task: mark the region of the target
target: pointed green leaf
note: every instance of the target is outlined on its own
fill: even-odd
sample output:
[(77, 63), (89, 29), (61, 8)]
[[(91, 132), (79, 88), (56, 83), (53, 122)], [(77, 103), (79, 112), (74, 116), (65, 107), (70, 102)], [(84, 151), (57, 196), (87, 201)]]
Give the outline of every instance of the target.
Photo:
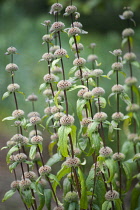
[(120, 98), (128, 105), (131, 105), (131, 100), (127, 94), (123, 92), (120, 94)]
[[(131, 206), (130, 210), (133, 210), (137, 208), (138, 207), (140, 207), (138, 205), (138, 201), (140, 197), (140, 188), (133, 188), (131, 195)], [(138, 210), (139, 209), (137, 209), (137, 210)]]
[(9, 97), (10, 93), (11, 92), (5, 92), (2, 97), (2, 101), (3, 100), (8, 97)]
[(32, 145), (30, 149), (29, 156), (31, 160), (34, 159), (34, 158), (36, 154), (37, 145)]
[(11, 173), (15, 168), (16, 168), (19, 163), (20, 162), (16, 162), (12, 163), (10, 166), (9, 164), (9, 169)]
[(73, 85), (72, 88), (71, 88), (67, 91), (71, 91), (81, 88), (86, 88), (86, 86), (82, 85)]
[(71, 189), (71, 184), (68, 178), (65, 178), (63, 182), (63, 191), (64, 197)]
[(21, 194), (22, 198), (24, 202), (27, 206), (29, 209), (31, 207), (33, 203), (33, 199), (31, 190), (25, 190), (27, 191), (22, 191)]
[(115, 209), (118, 210), (122, 210), (122, 201), (119, 199), (115, 199), (114, 201), (115, 205)]
[(58, 101), (58, 97), (61, 92), (61, 90), (60, 90), (55, 94), (54, 101), (55, 105), (58, 107), (59, 106)]
[(125, 189), (126, 193), (130, 188), (132, 179), (132, 170), (133, 172), (132, 167), (133, 162), (131, 163), (128, 161), (126, 161), (122, 163), (123, 168), (127, 179), (126, 186), (126, 191)]
[(60, 58), (56, 59), (52, 62), (52, 70), (56, 64), (62, 59)]
[(82, 112), (84, 107), (86, 103), (86, 100), (84, 100), (78, 99), (77, 102), (77, 114), (80, 121), (82, 120)]
[(69, 126), (61, 126), (58, 130), (59, 141), (58, 142), (58, 146), (61, 153), (64, 157), (68, 157), (68, 135), (69, 135), (71, 131), (71, 127)]
[(44, 190), (45, 204), (47, 208), (47, 210), (51, 210), (51, 203), (52, 195), (52, 191), (50, 189), (46, 189)]
[(45, 204), (45, 198), (43, 194), (39, 193), (38, 192), (39, 201), (39, 205), (37, 209), (38, 210), (42, 210)]
[(97, 195), (96, 199), (96, 203), (98, 203), (98, 205), (101, 209), (103, 203), (105, 200), (105, 195), (106, 191), (104, 181), (100, 180), (96, 180), (95, 190), (95, 194)]
[(76, 210), (76, 204), (77, 203), (73, 202), (69, 204), (68, 210)]
[(110, 98), (115, 95), (115, 93), (111, 93), (108, 97), (108, 103), (111, 107)]
[(91, 138), (90, 139), (92, 146), (94, 146), (95, 151), (98, 156), (99, 149), (100, 151), (100, 146), (101, 138), (99, 134), (100, 133), (93, 133)]
[(97, 127), (100, 123), (101, 122), (92, 122), (94, 123), (90, 123), (90, 125), (87, 130), (88, 137), (89, 136), (92, 140), (92, 133), (94, 133), (96, 131)]
[(75, 148), (76, 144), (76, 135), (77, 127), (74, 125), (72, 125), (71, 128), (71, 134), (70, 132), (72, 139), (73, 145)]
[(111, 182), (114, 177), (114, 176), (116, 172), (115, 163), (113, 159), (109, 159), (105, 160), (105, 162), (109, 170), (110, 174), (109, 179), (108, 178), (107, 183)]
[(102, 210), (110, 210), (112, 207), (111, 201), (105, 201), (102, 205)]
[(46, 87), (46, 83), (42, 83), (39, 88), (40, 93), (43, 89), (47, 88)]
[(126, 43), (127, 43), (128, 39), (129, 38), (125, 38), (122, 40), (121, 47), (122, 45), (122, 49)]
[(53, 165), (58, 162), (62, 159), (62, 156), (58, 153), (54, 154), (47, 162), (46, 165), (52, 166)]
[(78, 68), (79, 67), (76, 66), (72, 67), (69, 71), (69, 75), (74, 73)]
[(2, 202), (4, 202), (15, 194), (16, 190), (12, 189), (12, 190), (7, 191), (4, 196), (2, 200)]
[(1, 121), (10, 120), (8, 121), (12, 120), (15, 120), (15, 117), (11, 116), (5, 118)]
[(16, 145), (11, 148), (10, 149), (7, 154), (6, 158), (6, 162), (9, 163), (9, 159), (11, 155), (15, 152), (19, 150), (18, 146)]
[(108, 78), (110, 78), (110, 77), (114, 72), (114, 70), (110, 70), (107, 75)]
[(55, 141), (51, 141), (48, 148), (49, 148), (49, 153), (51, 157), (53, 154), (53, 149), (57, 142)]

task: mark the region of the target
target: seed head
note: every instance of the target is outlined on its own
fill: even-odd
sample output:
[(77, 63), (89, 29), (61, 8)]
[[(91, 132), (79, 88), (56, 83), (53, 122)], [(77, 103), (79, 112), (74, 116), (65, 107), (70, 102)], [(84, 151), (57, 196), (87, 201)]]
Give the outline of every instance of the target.
[(51, 107), (48, 107), (44, 109), (44, 113), (48, 115), (51, 115)]
[(70, 25), (73, 27), (82, 28), (83, 26), (81, 23), (76, 21), (77, 22), (73, 22), (73, 25)]
[(81, 122), (81, 124), (83, 127), (87, 127), (92, 121), (92, 118), (88, 117), (89, 118), (83, 118)]
[(140, 106), (137, 104), (130, 104), (132, 105), (128, 105), (126, 108), (126, 111), (131, 112), (138, 112), (140, 110)]
[(71, 6), (67, 6), (65, 10), (65, 12), (68, 16), (69, 15), (76, 12), (77, 11), (77, 7), (73, 6), (75, 5), (69, 5)]
[(124, 91), (124, 87), (122, 85), (118, 84), (119, 85), (114, 85), (112, 88), (112, 92), (117, 93), (122, 93)]
[(103, 73), (103, 70), (99, 69), (96, 69), (92, 71), (91, 74), (92, 75), (96, 77), (100, 77)]
[(72, 83), (70, 81), (66, 80), (62, 80), (58, 82), (57, 87), (61, 90), (68, 90), (72, 85)]
[(55, 206), (53, 210), (64, 210), (64, 207), (62, 206), (56, 206), (56, 208)]
[(65, 26), (64, 23), (63, 23), (59, 21), (60, 22), (54, 22), (51, 27), (50, 30), (51, 34), (53, 32), (58, 32), (64, 29)]
[(47, 165), (43, 165), (45, 166), (41, 166), (39, 169), (40, 176), (47, 175), (51, 172), (51, 167)]
[(122, 54), (122, 50), (121, 49), (117, 49), (113, 51), (113, 54), (116, 56), (121, 56)]
[(31, 139), (31, 143), (34, 144), (39, 144), (43, 142), (43, 140), (42, 136), (36, 135), (38, 136), (33, 136)]
[(80, 51), (84, 49), (84, 48), (83, 44), (79, 43), (77, 43), (77, 49), (75, 44), (73, 44), (71, 48), (73, 50), (71, 51), (76, 51), (78, 48), (78, 51)]
[(47, 96), (48, 97), (52, 96), (52, 90), (48, 88), (43, 91), (43, 95)]
[(39, 117), (31, 117), (30, 119), (30, 123), (33, 125), (40, 124), (41, 122), (41, 118)]
[(19, 186), (20, 180), (15, 180), (17, 181), (13, 181), (11, 184), (11, 188), (14, 189), (19, 189)]
[(132, 62), (136, 60), (136, 54), (132, 52), (129, 52), (127, 53), (123, 56), (124, 60)]
[(70, 115), (65, 115), (61, 117), (60, 120), (60, 124), (64, 126), (66, 126), (74, 124), (74, 117)]
[(67, 55), (67, 51), (65, 49), (61, 48), (62, 49), (58, 49), (54, 52), (54, 56), (58, 58), (61, 58)]
[(120, 112), (116, 112), (112, 115), (112, 119), (116, 121), (120, 121), (123, 120), (124, 116), (124, 114)]
[(58, 49), (60, 49), (60, 46), (56, 45), (55, 45), (51, 47), (50, 48), (50, 52), (53, 53)]
[(127, 28), (123, 30), (122, 35), (123, 38), (130, 37), (132, 37), (134, 34), (134, 30), (131, 28)]
[(74, 151), (74, 155), (76, 156), (80, 155), (82, 151), (78, 148), (75, 148)]
[(14, 110), (12, 113), (12, 116), (15, 118), (20, 118), (24, 116), (24, 111), (19, 109), (18, 110)]
[(7, 141), (6, 145), (7, 143), (7, 147), (11, 148), (12, 147), (16, 144), (15, 141), (11, 140), (9, 141)]
[(11, 141), (13, 141), (19, 143), (23, 141), (23, 135), (19, 134), (15, 134), (11, 139)]
[(22, 125), (20, 124), (22, 124), (20, 120), (16, 120), (14, 123), (15, 126), (18, 127)]
[(50, 14), (56, 14), (56, 13), (61, 11), (63, 9), (63, 5), (59, 3), (54, 3), (51, 7)]
[(88, 88), (84, 88), (86, 89), (82, 89), (78, 91), (77, 95), (79, 98), (83, 98), (84, 93), (88, 92)]
[(125, 155), (122, 153), (114, 153), (112, 157), (113, 157), (113, 159), (117, 161), (121, 161), (125, 159)]
[(33, 93), (27, 97), (27, 101), (37, 101), (38, 99), (38, 97)]
[(138, 80), (137, 79), (136, 77), (129, 77), (125, 79), (125, 83), (127, 86), (131, 86), (136, 84)]
[(54, 82), (56, 78), (54, 74), (46, 74), (43, 78), (45, 82), (49, 84), (49, 83)]
[(52, 141), (57, 141), (59, 138), (58, 133), (55, 133), (50, 136), (50, 137)]
[(35, 117), (40, 117), (40, 114), (37, 112), (31, 112), (28, 114), (28, 118)]
[(49, 20), (45, 20), (43, 25), (45, 26), (49, 26), (51, 23), (51, 21)]
[(111, 156), (113, 152), (111, 148), (109, 147), (102, 147), (99, 151), (100, 155), (104, 156), (105, 157), (110, 157)]
[(122, 15), (123, 15), (124, 19), (131, 19), (132, 18), (134, 14), (131, 10), (126, 10), (128, 11), (124, 11)]
[(105, 94), (105, 90), (101, 87), (95, 87), (94, 89), (93, 87), (92, 93), (94, 97), (99, 97)]
[(107, 118), (107, 114), (104, 112), (99, 112), (95, 114), (93, 119), (98, 122), (101, 122), (106, 120)]
[(58, 112), (63, 111), (63, 108), (60, 104), (59, 106), (55, 106), (51, 107), (51, 113), (53, 114)]
[(52, 41), (53, 39), (53, 37), (49, 34), (47, 34), (43, 36), (42, 39), (44, 42), (48, 42), (48, 43)]
[(26, 154), (22, 153), (18, 153), (20, 154), (16, 154), (14, 158), (16, 162), (22, 162), (26, 160), (27, 158)]
[(112, 64), (112, 69), (115, 71), (121, 71), (123, 67), (123, 64), (119, 62), (116, 62)]
[(93, 62), (99, 58), (95, 55), (93, 54), (92, 54), (88, 56), (87, 61), (88, 62)]
[(69, 36), (73, 36), (81, 34), (81, 30), (77, 27), (73, 27), (68, 30), (68, 34)]
[(80, 57), (81, 58), (77, 58), (73, 61), (73, 65), (77, 66), (81, 66), (80, 67), (85, 65), (86, 61), (85, 59)]
[(8, 85), (7, 90), (10, 92), (15, 92), (19, 90), (20, 88), (20, 86), (16, 83)]
[(138, 136), (138, 134), (134, 133), (130, 133), (128, 136), (128, 140), (135, 142), (134, 141)]
[(60, 118), (64, 116), (64, 113), (62, 112), (58, 112), (54, 114), (54, 118), (56, 121), (60, 120)]
[[(28, 171), (30, 172), (24, 172), (24, 174), (25, 178), (31, 180), (31, 181), (35, 181), (37, 177), (36, 173), (32, 171)], [(23, 180), (23, 175), (22, 178)]]
[(119, 193), (117, 191), (113, 190), (111, 191), (110, 189), (105, 195), (105, 199), (111, 201), (117, 199), (119, 199)]
[(62, 73), (62, 68), (58, 66), (53, 66), (55, 67), (51, 68), (51, 72), (54, 74), (58, 74)]
[(92, 49), (94, 49), (96, 47), (96, 43), (90, 43), (90, 46), (88, 46)]
[(75, 167), (79, 166), (80, 162), (80, 159), (76, 157), (72, 158), (73, 157), (70, 157), (68, 158), (67, 159), (64, 163), (64, 165), (66, 165), (68, 167)]
[(30, 188), (31, 182), (29, 179), (24, 179), (26, 180), (22, 179), (19, 184), (20, 188), (25, 190), (29, 188)]
[(17, 65), (13, 63), (9, 63), (8, 66), (7, 64), (5, 70), (9, 73), (14, 72), (12, 71), (17, 71), (18, 70), (18, 66)]
[(69, 203), (76, 202), (78, 201), (78, 194), (77, 193), (73, 191), (74, 192), (68, 192), (65, 197), (64, 200)]
[(9, 161), (11, 164), (15, 162), (15, 155), (11, 155), (9, 158)]
[(7, 48), (7, 52), (8, 56), (10, 54), (16, 54), (17, 50), (16, 48), (11, 46), (12, 47)]
[(46, 61), (52, 61), (54, 57), (52, 53), (46, 53), (42, 55), (42, 59)]
[[(36, 135), (36, 130), (32, 130), (31, 132), (30, 130), (29, 137), (30, 138), (31, 138)], [(38, 130), (37, 131), (37, 135), (38, 135), (42, 136), (42, 132)]]
[(80, 78), (81, 78), (81, 71), (82, 73), (82, 77), (83, 75), (83, 71), (81, 70), (77, 70), (74, 75), (75, 77)]
[(91, 76), (90, 72), (86, 71), (84, 71), (82, 75), (85, 80), (86, 80)]
[(83, 94), (83, 98), (89, 100), (90, 98), (91, 100), (93, 95), (92, 91), (89, 91)]

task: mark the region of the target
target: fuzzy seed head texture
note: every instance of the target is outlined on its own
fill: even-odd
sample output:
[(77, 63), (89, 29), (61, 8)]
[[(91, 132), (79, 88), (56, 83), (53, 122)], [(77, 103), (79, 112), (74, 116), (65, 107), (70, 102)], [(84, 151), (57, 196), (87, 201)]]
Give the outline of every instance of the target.
[(110, 189), (105, 195), (105, 199), (111, 201), (116, 200), (114, 199), (119, 199), (119, 193), (117, 191), (113, 190), (111, 191)]
[(30, 179), (24, 179), (26, 180), (22, 179), (19, 184), (20, 188), (24, 190), (29, 189), (31, 184), (31, 183)]
[(56, 106), (51, 107), (51, 113), (54, 114), (58, 112), (60, 112), (64, 110), (64, 108), (60, 105)]
[(39, 169), (39, 172), (40, 176), (48, 175), (51, 171), (51, 167), (47, 165), (43, 165), (45, 166), (41, 166)]
[(54, 59), (54, 55), (51, 53), (45, 53), (42, 55), (42, 59), (46, 61), (50, 61), (49, 62), (53, 60)]
[(86, 80), (91, 76), (90, 72), (86, 71), (84, 71), (82, 75), (85, 80)]
[(16, 83), (12, 84), (9, 84), (7, 88), (8, 91), (12, 93), (18, 91), (20, 88), (20, 86)]
[(83, 98), (84, 93), (88, 92), (88, 88), (84, 88), (84, 89), (79, 90), (77, 94), (77, 95), (79, 98)]
[(76, 12), (77, 11), (77, 7), (73, 5), (70, 5), (66, 7), (65, 12), (65, 13), (69, 15)]
[(31, 102), (39, 100), (38, 99), (38, 97), (33, 93), (27, 97), (27, 101), (31, 101)]
[(95, 62), (93, 61), (98, 60), (98, 56), (93, 54), (90, 54), (87, 58), (87, 62)]
[(82, 73), (82, 77), (83, 75), (83, 71), (81, 70), (77, 70), (74, 75), (75, 77), (80, 78), (81, 78), (81, 71)]
[(99, 97), (105, 94), (105, 90), (101, 87), (96, 87), (92, 89), (92, 93), (94, 97)]
[(19, 134), (15, 134), (10, 140), (11, 141), (17, 142), (18, 143), (23, 141), (23, 135)]
[(63, 5), (59, 3), (54, 3), (51, 7), (50, 14), (57, 12), (59, 12), (63, 9)]
[(113, 51), (113, 54), (116, 56), (121, 56), (122, 54), (122, 50), (121, 49), (117, 49)]
[[(24, 172), (24, 175), (26, 179), (30, 179), (31, 181), (35, 181), (37, 177), (36, 173), (32, 171), (28, 171), (30, 172)], [(23, 175), (22, 178), (23, 180)]]
[(22, 125), (20, 124), (22, 124), (20, 120), (16, 120), (14, 123), (15, 126), (18, 127)]
[(61, 117), (63, 117), (65, 114), (62, 112), (58, 112), (54, 114), (54, 120), (59, 121)]
[(95, 121), (100, 122), (105, 121), (107, 118), (108, 117), (106, 113), (104, 112), (99, 112), (95, 114), (93, 118)]
[(51, 115), (51, 107), (48, 107), (44, 109), (44, 113), (48, 115)]
[(74, 117), (71, 115), (65, 115), (61, 117), (60, 120), (60, 124), (64, 126), (68, 126), (74, 124)]
[(67, 55), (67, 51), (65, 49), (61, 48), (62, 49), (58, 49), (54, 52), (54, 56), (57, 58), (61, 58), (66, 56)]
[(90, 43), (90, 46), (88, 46), (92, 49), (94, 49), (96, 47), (96, 43)]
[(16, 162), (15, 161), (15, 155), (11, 155), (9, 158), (9, 162), (12, 163)]
[(13, 63), (9, 63), (8, 66), (7, 64), (5, 70), (9, 73), (14, 72), (12, 71), (17, 71), (18, 70), (18, 66), (17, 65)]
[(62, 68), (58, 66), (53, 66), (55, 67), (51, 68), (51, 73), (55, 74), (59, 74), (62, 73)]
[(51, 22), (50, 20), (44, 20), (44, 24), (42, 25), (48, 26), (52, 23)]
[(81, 29), (80, 29), (77, 27), (73, 27), (68, 30), (68, 34), (69, 36), (73, 36), (81, 34)]
[(130, 10), (127, 10), (122, 13), (124, 14), (122, 14), (124, 19), (131, 19), (133, 17), (134, 13)]
[(138, 104), (134, 104), (134, 103), (130, 105), (129, 104), (126, 108), (126, 111), (131, 112), (138, 112), (140, 110), (140, 106)]
[(45, 74), (43, 78), (45, 82), (49, 84), (50, 83), (54, 82), (56, 78), (54, 74), (46, 74), (46, 76)]
[(135, 33), (133, 29), (131, 28), (127, 28), (122, 31), (122, 36), (123, 38), (132, 37), (134, 34)]
[(99, 151), (100, 155), (106, 157), (110, 157), (111, 156), (113, 152), (111, 148), (109, 147), (102, 147)]
[(39, 117), (31, 117), (30, 119), (30, 123), (33, 125), (40, 124), (41, 122), (41, 118)]
[(31, 139), (31, 143), (37, 145), (35, 144), (39, 144), (43, 142), (43, 140), (42, 136), (36, 135), (38, 136), (33, 136)]
[(81, 124), (83, 127), (87, 127), (92, 121), (92, 118), (88, 117), (89, 118), (86, 117), (82, 119)]
[(138, 134), (136, 133), (130, 133), (128, 136), (128, 140), (134, 142), (137, 137), (138, 139)]
[(37, 136), (38, 135), (42, 136), (42, 132), (39, 130), (38, 129), (36, 133), (36, 130), (31, 130), (29, 134), (29, 138), (31, 138), (36, 135), (37, 132)]
[(52, 141), (57, 141), (59, 138), (58, 133), (55, 133), (50, 136), (50, 137)]
[(29, 139), (27, 137), (23, 136), (23, 139), (21, 143), (22, 146), (27, 145), (29, 143)]
[(122, 93), (124, 91), (124, 87), (122, 85), (118, 84), (117, 86), (117, 84), (112, 87), (112, 92), (117, 93)]
[(64, 210), (64, 207), (62, 206), (57, 206), (52, 209), (54, 210)]
[(135, 85), (138, 81), (136, 77), (127, 77), (125, 80), (125, 84), (128, 86), (130, 86)]
[(18, 110), (14, 110), (12, 113), (12, 116), (15, 118), (22, 118), (24, 115), (24, 111), (19, 109)]
[(12, 140), (9, 140), (9, 142), (8, 140), (6, 144), (7, 146), (9, 148), (13, 147), (16, 143), (16, 142)]
[(17, 181), (13, 181), (11, 184), (11, 189), (19, 189), (19, 186), (20, 180), (15, 180)]
[(123, 67), (123, 64), (119, 62), (116, 62), (112, 64), (112, 69), (115, 71), (121, 71)]
[(66, 161), (65, 160), (64, 165), (66, 165), (68, 167), (75, 167), (79, 166), (80, 162), (80, 159), (76, 157), (72, 158), (73, 157), (68, 157)]
[(35, 117), (40, 117), (40, 114), (37, 112), (32, 112), (28, 113), (27, 117), (28, 115), (28, 118)]
[(132, 52), (127, 52), (129, 53), (125, 53), (125, 55), (123, 57), (124, 60), (132, 62), (136, 60), (137, 59), (136, 54)]
[(58, 49), (60, 49), (60, 46), (56, 45), (50, 47), (50, 52), (53, 53)]
[(116, 121), (122, 121), (124, 118), (124, 114), (120, 112), (116, 112), (112, 114), (112, 119)]
[(68, 90), (72, 85), (72, 83), (70, 81), (66, 80), (62, 80), (58, 82), (57, 86), (59, 90)]
[(52, 90), (48, 88), (43, 91), (43, 95), (47, 96), (48, 97), (52, 96)]
[(74, 24), (70, 26), (74, 27), (81, 28), (83, 27), (82, 23), (76, 21), (72, 23)]
[(96, 69), (91, 71), (91, 75), (95, 77), (99, 77), (103, 74), (103, 70), (100, 69)]
[(82, 151), (78, 148), (75, 148), (74, 151), (74, 155), (76, 156), (80, 155)]
[(54, 22), (51, 27), (50, 29), (50, 33), (55, 32), (59, 32), (64, 29), (65, 25), (63, 22), (57, 21), (59, 22)]
[(16, 54), (17, 50), (16, 48), (11, 46), (12, 47), (7, 48), (8, 55), (9, 54)]
[(53, 39), (53, 37), (49, 34), (45, 34), (42, 38), (42, 39), (44, 42), (48, 42), (48, 43), (52, 41)]
[(76, 66), (80, 66), (81, 67), (85, 65), (86, 61), (85, 59), (80, 57), (81, 58), (77, 58), (73, 61), (73, 65)]
[(22, 162), (26, 160), (27, 159), (27, 155), (23, 153), (18, 153), (20, 154), (16, 154), (14, 158), (16, 162)]
[(125, 159), (125, 155), (122, 153), (114, 153), (112, 157), (115, 161), (123, 161)]
[(92, 99), (93, 95), (92, 91), (89, 91), (85, 93), (84, 92), (83, 97), (84, 99), (88, 100)]
[[(78, 45), (73, 44), (71, 48), (73, 50), (71, 51), (76, 51), (78, 48), (78, 51), (82, 51), (84, 48), (83, 44), (79, 43), (76, 44)], [(77, 46), (77, 47), (76, 48), (76, 46)]]
[(77, 193), (73, 191), (74, 192), (68, 192), (65, 196), (64, 200), (69, 203), (76, 202), (78, 201), (78, 194)]

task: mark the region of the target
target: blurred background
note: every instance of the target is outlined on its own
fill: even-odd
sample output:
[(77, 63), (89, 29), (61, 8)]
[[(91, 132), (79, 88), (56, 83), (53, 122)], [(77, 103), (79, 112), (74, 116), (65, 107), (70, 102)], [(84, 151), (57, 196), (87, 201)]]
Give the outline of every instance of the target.
[[(49, 13), (51, 4), (56, 2), (52, 0), (0, 0), (0, 24), (1, 28), (0, 39), (0, 98), (7, 89), (7, 85), (11, 83), (11, 79), (9, 75), (5, 70), (5, 66), (10, 62), (10, 56), (4, 55), (8, 47), (13, 46), (18, 49), (18, 55), (14, 55), (14, 62), (19, 66), (19, 70), (16, 74), (15, 79), (16, 83), (20, 84), (21, 88), (20, 90), (24, 92), (27, 96), (33, 92), (38, 95), (40, 101), (36, 103), (36, 110), (40, 112), (42, 116), (45, 105), (45, 100), (38, 90), (41, 83), (43, 83), (43, 77), (46, 72), (46, 66), (45, 62), (38, 62), (46, 51), (45, 45), (42, 45), (42, 37), (45, 33), (45, 28), (40, 24), (45, 20), (49, 19), (53, 22), (54, 18)], [(84, 50), (81, 55), (86, 58), (91, 52), (88, 45), (92, 42), (95, 42), (97, 46), (94, 53), (99, 57), (98, 62), (102, 64), (100, 68), (103, 69), (105, 74), (111, 69), (111, 64), (116, 61), (113, 56), (108, 52), (121, 47), (122, 36), (121, 35), (122, 30), (127, 27), (126, 21), (120, 20), (119, 15), (123, 13), (123, 8), (129, 5), (135, 13), (134, 18), (136, 22), (135, 36), (133, 45), (135, 53), (137, 54), (138, 60), (140, 60), (140, 15), (139, 11), (140, 7), (140, 0), (120, 0), (114, 1), (110, 0), (106, 1), (102, 0), (76, 0), (72, 3), (77, 6), (81, 16), (79, 20), (83, 25), (83, 29), (89, 32), (88, 35), (81, 35), (81, 41), (84, 45)], [(11, 96), (0, 103), (0, 109), (1, 111), (0, 120), (1, 136), (0, 147), (6, 146), (6, 141), (10, 139), (16, 132), (14, 128), (10, 126), (10, 121), (1, 122), (4, 117), (10, 116), (12, 112), (15, 109), (13, 97)], [(7, 150), (2, 150), (0, 153), (0, 162), (1, 160), (0, 169), (0, 201), (4, 194), (4, 193), (10, 189), (10, 184), (13, 180), (13, 176), (9, 171), (5, 161), (6, 154)], [(24, 209), (18, 198), (18, 194), (4, 203), (0, 204), (0, 210), (6, 210), (10, 207), (11, 210), (16, 207), (20, 210)], [(69, 49), (67, 34), (63, 34), (63, 48), (66, 48), (70, 57), (68, 62), (65, 58), (65, 69), (68, 70), (72, 67), (72, 61), (74, 57), (73, 53)], [(18, 101), (20, 109), (24, 109), (26, 113), (31, 112), (31, 107), (22, 95), (18, 94)], [(106, 79), (102, 79), (102, 85), (106, 90), (106, 97), (111, 93), (111, 88), (115, 82), (115, 78), (113, 76), (110, 85)], [(68, 95), (70, 96), (71, 106), (72, 112), (75, 108), (75, 102), (71, 101), (77, 98), (75, 92)], [(65, 23), (66, 27), (70, 27), (70, 18), (68, 17), (63, 18), (63, 11), (59, 18), (61, 20)], [(70, 5), (70, 1), (66, 0), (58, 1), (65, 6)], [(124, 79), (122, 75), (119, 83), (123, 84)], [(134, 75), (138, 75), (138, 69), (134, 69)], [(115, 110), (115, 107), (111, 107), (111, 113)], [(87, 64), (87, 67), (91, 68), (90, 64)], [(106, 111), (110, 110), (108, 107)], [(124, 51), (127, 51), (127, 47)]]

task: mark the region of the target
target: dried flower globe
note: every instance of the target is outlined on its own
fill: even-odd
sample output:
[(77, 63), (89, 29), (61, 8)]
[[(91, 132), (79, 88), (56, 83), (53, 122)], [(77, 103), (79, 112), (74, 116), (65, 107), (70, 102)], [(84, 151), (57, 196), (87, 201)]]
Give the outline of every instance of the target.
[(134, 30), (131, 28), (127, 28), (123, 30), (122, 35), (123, 38), (130, 37), (132, 37), (134, 34)]
[(8, 91), (12, 93), (18, 91), (20, 88), (20, 86), (16, 83), (12, 84), (9, 84), (7, 88)]
[(112, 157), (115, 161), (123, 161), (125, 159), (125, 155), (122, 153), (114, 153)]
[(41, 118), (39, 117), (31, 117), (30, 119), (30, 123), (33, 125), (40, 124), (41, 122)]
[(66, 7), (65, 12), (68, 16), (69, 15), (76, 12), (77, 11), (77, 7), (73, 5), (70, 5)]
[(94, 97), (99, 97), (105, 94), (105, 90), (101, 87), (96, 87), (92, 89), (92, 93)]
[(127, 11), (124, 11), (122, 15), (124, 18), (125, 19), (131, 19), (133, 17), (134, 13), (130, 10), (125, 10)]
[(31, 102), (39, 100), (38, 99), (38, 97), (33, 93), (27, 97), (27, 101), (31, 101)]
[(124, 114), (120, 112), (116, 112), (112, 114), (112, 119), (116, 121), (122, 121), (124, 118)]
[(80, 29), (77, 27), (73, 27), (68, 30), (68, 34), (69, 36), (73, 36), (81, 34), (81, 29)]
[(117, 84), (112, 87), (112, 92), (117, 93), (122, 93), (124, 91), (124, 87), (122, 85), (118, 84), (117, 86)]
[(12, 113), (12, 116), (15, 118), (22, 118), (24, 115), (24, 111), (23, 110), (17, 109), (18, 110), (14, 110)]
[(137, 58), (135, 53), (131, 52), (127, 52), (129, 53), (125, 53), (123, 57), (124, 60), (132, 62), (136, 60), (136, 58)]
[(19, 189), (19, 186), (20, 180), (15, 180), (17, 181), (13, 181), (11, 184), (11, 188), (14, 189)]
[(23, 162), (27, 159), (27, 155), (23, 153), (18, 153), (20, 154), (16, 154), (14, 158), (16, 162)]
[(42, 55), (42, 59), (46, 61), (50, 61), (49, 62), (53, 60), (54, 59), (54, 55), (51, 53), (45, 53)]
[(57, 86), (59, 90), (68, 90), (72, 85), (72, 83), (70, 81), (66, 80), (62, 80), (58, 82)]
[(91, 71), (91, 75), (95, 77), (101, 77), (99, 76), (103, 75), (103, 70), (99, 69), (95, 69)]
[(68, 192), (65, 196), (64, 200), (69, 203), (76, 202), (78, 201), (78, 194), (77, 193), (73, 191), (74, 192)]
[(116, 62), (112, 64), (112, 69), (115, 71), (121, 71), (123, 67), (123, 64), (119, 62)]
[(76, 66), (80, 66), (81, 67), (85, 65), (86, 61), (85, 59), (80, 57), (81, 58), (77, 58), (73, 61), (73, 65)]
[(99, 112), (95, 114), (93, 118), (95, 121), (100, 122), (105, 121), (107, 118), (107, 114), (104, 112)]
[(74, 124), (74, 117), (71, 115), (65, 115), (61, 117), (60, 120), (60, 124), (64, 126), (66, 126)]
[(65, 49), (61, 48), (62, 49), (58, 49), (54, 52), (54, 56), (57, 58), (61, 58), (66, 56), (67, 55), (67, 51)]
[(28, 179), (22, 179), (19, 184), (20, 188), (23, 190), (29, 189), (31, 185), (31, 181)]
[(65, 25), (65, 24), (59, 21), (60, 22), (54, 22), (51, 27), (50, 29), (50, 33), (54, 32), (58, 32), (64, 29)]
[(46, 74), (46, 76), (45, 74), (43, 78), (45, 82), (49, 84), (50, 83), (54, 82), (56, 78), (54, 74)]
[(127, 77), (125, 80), (125, 84), (128, 86), (130, 86), (135, 85), (138, 81), (136, 77)]
[(48, 42), (48, 43), (52, 41), (53, 39), (53, 37), (49, 34), (45, 34), (42, 38), (42, 39), (44, 42)]
[(99, 150), (99, 154), (102, 156), (106, 157), (110, 157), (111, 156), (113, 152), (111, 148), (109, 147), (103, 147)]
[(37, 136), (33, 136), (31, 139), (31, 143), (34, 144), (39, 144), (43, 142), (43, 140), (42, 136), (36, 135)]
[(12, 54), (16, 54), (17, 50), (16, 48), (11, 46), (12, 47), (7, 48), (7, 53), (5, 54), (9, 55)]
[(48, 175), (51, 171), (51, 167), (47, 165), (43, 165), (45, 166), (41, 166), (39, 169), (39, 172), (40, 176)]
[(13, 63), (9, 63), (8, 66), (7, 64), (5, 70), (9, 73), (14, 72), (12, 71), (17, 71), (18, 70), (18, 66), (17, 65)]
[(93, 61), (98, 60), (98, 56), (93, 54), (89, 55), (87, 58), (87, 62), (95, 62)]
[(79, 43), (76, 44), (74, 43), (71, 48), (73, 52), (74, 51), (78, 51), (76, 50), (81, 51), (85, 48), (84, 47), (83, 44)]
[(109, 190), (105, 195), (105, 199), (111, 201), (116, 200), (114, 199), (119, 199), (119, 193), (117, 191), (113, 190)]

